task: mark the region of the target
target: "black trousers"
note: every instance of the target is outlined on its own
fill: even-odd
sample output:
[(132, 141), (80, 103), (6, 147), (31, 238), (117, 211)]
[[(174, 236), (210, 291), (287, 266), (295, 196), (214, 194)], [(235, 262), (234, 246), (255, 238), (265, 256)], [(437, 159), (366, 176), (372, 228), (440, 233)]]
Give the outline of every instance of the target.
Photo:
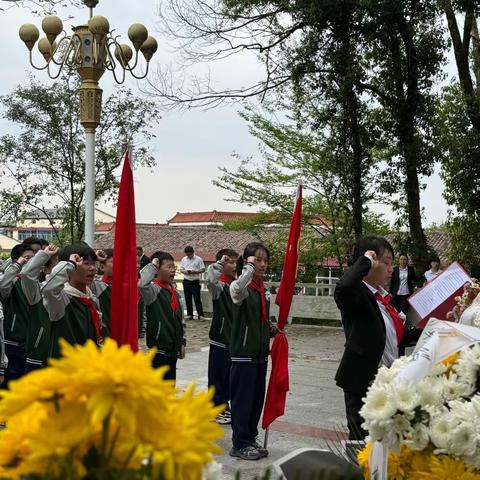
[(170, 367), (164, 375), (164, 380), (172, 380), (176, 381), (176, 373), (177, 357), (171, 357), (158, 353), (156, 353), (152, 360), (152, 364), (153, 368), (158, 368), (164, 366)]
[(232, 425), (232, 440), (233, 446), (237, 449), (242, 449), (254, 442), (258, 434), (258, 425), (263, 407), (265, 394), (267, 363), (232, 362), (230, 374), (230, 384)]
[(410, 295), (393, 295), (392, 298), (392, 304), (395, 308), (396, 310), (400, 312), (400, 311), (406, 314), (408, 309), (408, 304), (407, 300)]
[(345, 405), (346, 410), (347, 424), (349, 432), (349, 440), (363, 440), (368, 434), (361, 426), (364, 421), (359, 412), (363, 405), (362, 398), (366, 397), (367, 390), (360, 392), (352, 392), (344, 391)]
[(193, 318), (193, 313), (192, 296), (195, 303), (196, 310), (199, 317), (204, 317), (203, 307), (201, 302), (200, 289), (201, 289), (199, 280), (189, 280), (183, 279), (183, 286), (186, 305), (187, 312), (187, 316)]
[(0, 388), (4, 389), (8, 389), (8, 384), (11, 380), (15, 380), (21, 378), (25, 374), (26, 360), (26, 353), (23, 347), (5, 344), (5, 353), (8, 359), (8, 365), (5, 371), (4, 381)]
[(208, 373), (208, 387), (214, 386), (215, 392), (213, 399), (215, 405), (227, 404), (225, 405), (228, 410), (228, 403), (230, 399), (230, 376), (231, 362), (228, 348), (224, 348), (214, 345), (210, 345), (209, 348)]

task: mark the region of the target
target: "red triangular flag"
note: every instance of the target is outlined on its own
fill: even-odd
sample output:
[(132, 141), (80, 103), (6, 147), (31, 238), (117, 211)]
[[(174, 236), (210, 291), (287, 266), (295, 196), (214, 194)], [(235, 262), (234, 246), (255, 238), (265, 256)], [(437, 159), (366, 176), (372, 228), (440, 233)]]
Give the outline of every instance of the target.
[(119, 345), (129, 344), (134, 352), (138, 351), (138, 289), (137, 284), (138, 280), (136, 254), (136, 231), (133, 176), (127, 151), (125, 158), (119, 189), (115, 229), (114, 250), (114, 260), (112, 278), (111, 323), (111, 336)]
[[(271, 352), (272, 366), (262, 420), (262, 428), (266, 429), (277, 418), (285, 413), (286, 396), (289, 389), (288, 354), (288, 342), (285, 333), (278, 332), (273, 342)], [(287, 321), (293, 297), (298, 265), (298, 247), (301, 229), (302, 213), (302, 186), (299, 185), (291, 224), (286, 249), (282, 276), (276, 298), (276, 303), (279, 307), (277, 327), (283, 329)]]

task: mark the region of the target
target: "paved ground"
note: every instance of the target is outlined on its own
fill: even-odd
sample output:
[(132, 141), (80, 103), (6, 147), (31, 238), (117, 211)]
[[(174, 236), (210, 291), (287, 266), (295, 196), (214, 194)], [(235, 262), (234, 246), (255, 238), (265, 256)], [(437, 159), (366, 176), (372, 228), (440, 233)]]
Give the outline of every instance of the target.
[[(272, 464), (271, 462), (298, 448), (305, 447), (323, 448), (334, 439), (338, 440), (344, 419), (343, 393), (335, 384), (333, 379), (343, 349), (344, 339), (341, 329), (299, 325), (292, 325), (287, 328), (290, 347), (290, 390), (287, 401), (286, 414), (272, 425), (269, 435), (269, 445), (270, 455), (267, 459), (254, 462), (242, 461), (229, 457), (228, 452), (231, 445), (231, 430), (229, 426), (224, 427), (225, 436), (220, 443), (225, 452), (218, 459), (224, 466), (224, 476), (226, 480), (234, 479), (235, 472), (241, 471), (241, 480), (252, 480)], [(199, 388), (206, 388), (207, 382), (208, 338), (209, 321), (199, 322), (195, 320), (188, 322), (188, 341), (187, 358), (178, 364), (178, 387), (183, 388), (193, 379), (197, 380)], [(263, 431), (260, 436), (263, 442)]]

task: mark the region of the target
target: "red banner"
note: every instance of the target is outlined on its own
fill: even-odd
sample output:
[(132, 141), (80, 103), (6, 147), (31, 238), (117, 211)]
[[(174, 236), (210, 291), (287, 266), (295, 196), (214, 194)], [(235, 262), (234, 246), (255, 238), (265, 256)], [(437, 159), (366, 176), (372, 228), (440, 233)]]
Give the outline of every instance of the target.
[[(282, 275), (275, 302), (279, 307), (277, 326), (281, 331), (286, 325), (294, 294), (298, 263), (298, 248), (300, 236), (302, 219), (302, 186), (298, 185), (297, 194), (286, 249)], [(278, 332), (273, 342), (271, 352), (272, 366), (262, 420), (262, 428), (266, 429), (277, 418), (285, 413), (286, 396), (289, 388), (288, 355), (288, 345), (287, 336), (282, 332)]]
[(115, 228), (113, 272), (112, 277), (111, 324), (111, 336), (119, 345), (129, 344), (134, 352), (138, 351), (138, 279), (136, 255), (136, 232), (135, 209), (133, 176), (127, 151), (125, 158), (119, 190)]

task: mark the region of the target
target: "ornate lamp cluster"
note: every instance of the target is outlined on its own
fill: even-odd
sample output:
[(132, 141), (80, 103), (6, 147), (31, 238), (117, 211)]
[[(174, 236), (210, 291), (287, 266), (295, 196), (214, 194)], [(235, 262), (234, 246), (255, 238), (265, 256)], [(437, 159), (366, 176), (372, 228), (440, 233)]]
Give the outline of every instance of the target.
[[(86, 131), (86, 147), (85, 176), (86, 180), (85, 199), (85, 240), (93, 247), (94, 241), (95, 165), (94, 156), (95, 130), (100, 123), (102, 100), (102, 92), (98, 83), (106, 69), (111, 71), (117, 83), (122, 84), (125, 80), (127, 71), (136, 79), (145, 78), (148, 73), (150, 60), (158, 48), (157, 40), (149, 35), (145, 26), (141, 24), (133, 24), (127, 32), (133, 47), (118, 42), (119, 36), (113, 34), (107, 19), (102, 16), (93, 16), (93, 10), (100, 0), (82, 0), (90, 10), (90, 18), (87, 25), (73, 26), (73, 33), (68, 36), (59, 17), (51, 15), (44, 18), (42, 22), (42, 29), (46, 36), (39, 40), (40, 34), (38, 28), (32, 24), (23, 24), (19, 30), (19, 36), (29, 50), (30, 62), (36, 70), (46, 70), (49, 76), (54, 79), (58, 78), (63, 69), (76, 70), (83, 81), (79, 90), (80, 106), (80, 121)], [(45, 61), (44, 66), (37, 66), (34, 62), (32, 50), (36, 44)], [(140, 52), (146, 61), (145, 73), (138, 75), (134, 71), (139, 63)], [(63, 31), (63, 37), (59, 38)]]
[[(73, 26), (73, 34), (69, 36), (64, 32), (62, 21), (56, 16), (51, 15), (44, 18), (42, 22), (42, 29), (46, 36), (38, 40), (40, 35), (38, 28), (34, 25), (29, 23), (22, 25), (19, 30), (19, 36), (28, 48), (30, 55), (30, 63), (35, 69), (42, 70), (46, 69), (51, 78), (58, 78), (63, 67), (78, 70), (83, 79), (82, 69), (93, 69), (97, 71), (97, 82), (105, 70), (111, 70), (116, 82), (121, 84), (125, 81), (126, 71), (130, 72), (137, 79), (145, 78), (148, 73), (149, 62), (159, 46), (154, 37), (148, 35), (146, 27), (141, 24), (133, 24), (128, 31), (128, 36), (133, 45), (133, 49), (127, 44), (118, 43), (119, 36), (114, 35), (110, 28), (109, 22), (104, 16), (94, 16), (89, 19), (88, 25)], [(35, 66), (32, 50), (38, 41), (38, 51), (43, 55), (46, 62), (44, 66)], [(143, 75), (136, 75), (134, 71), (138, 64), (140, 51), (148, 64)], [(118, 65), (121, 67), (122, 74), (117, 76)], [(64, 36), (57, 42), (57, 37), (63, 32)], [(55, 65), (58, 72), (52, 72)]]

